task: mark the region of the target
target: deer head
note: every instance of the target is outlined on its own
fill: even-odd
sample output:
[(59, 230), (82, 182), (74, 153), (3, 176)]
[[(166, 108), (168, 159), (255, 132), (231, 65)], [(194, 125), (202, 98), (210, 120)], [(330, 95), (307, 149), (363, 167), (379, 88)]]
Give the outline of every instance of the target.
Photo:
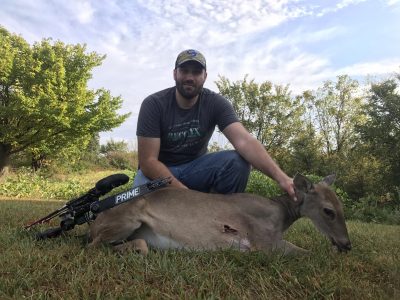
[(317, 228), (320, 231), (329, 238), (334, 246), (336, 246), (339, 251), (347, 251), (351, 249), (351, 242), (350, 242), (344, 218), (342, 204), (335, 193), (330, 187), (333, 183), (335, 179), (335, 175), (330, 175), (324, 178), (321, 182), (314, 184), (307, 178), (301, 174), (297, 174), (294, 178), (294, 183), (297, 197), (300, 204), (300, 214), (309, 218)]

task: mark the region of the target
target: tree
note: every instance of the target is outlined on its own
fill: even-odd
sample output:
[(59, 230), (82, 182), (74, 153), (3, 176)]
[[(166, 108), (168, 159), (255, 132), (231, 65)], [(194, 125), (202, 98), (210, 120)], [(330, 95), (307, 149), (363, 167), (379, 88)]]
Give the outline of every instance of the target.
[(325, 150), (328, 155), (339, 154), (343, 154), (354, 144), (356, 137), (355, 125), (362, 123), (365, 119), (365, 114), (362, 113), (362, 98), (357, 95), (358, 91), (358, 82), (350, 78), (346, 75), (337, 76), (337, 82), (329, 81), (324, 82), (324, 85), (315, 92), (307, 91), (302, 95), (308, 109), (308, 113), (322, 138), (325, 146)]
[(124, 140), (120, 141), (114, 141), (113, 139), (109, 139), (106, 144), (100, 146), (100, 153), (105, 154), (112, 152), (129, 152), (129, 150), (128, 143), (125, 141)]
[(130, 114), (118, 115), (117, 110), (121, 108), (122, 102), (121, 97), (112, 97), (109, 91), (105, 89), (91, 90), (86, 86), (92, 75), (92, 68), (100, 66), (105, 57), (94, 52), (86, 53), (86, 45), (67, 45), (60, 41), (54, 42), (50, 39), (45, 39), (31, 46), (21, 37), (10, 33), (0, 26), (0, 156), (0, 170), (6, 166), (11, 155), (26, 150), (44, 156), (56, 153), (62, 149), (85, 147), (95, 133), (110, 130), (122, 124)]
[(101, 145), (100, 149), (100, 153), (105, 157), (109, 164), (109, 165), (118, 169), (123, 169), (136, 170), (138, 161), (137, 152), (129, 150), (128, 142), (121, 140), (123, 141), (115, 141), (112, 139), (107, 141), (106, 145)]
[(249, 132), (253, 134), (266, 148), (270, 152), (276, 153), (289, 144), (290, 140), (294, 137), (301, 126), (301, 122), (300, 117), (303, 111), (299, 99), (291, 97), (288, 86), (274, 85), (268, 81), (258, 84), (253, 80), (247, 81), (247, 74), (242, 81), (231, 82), (226, 78), (221, 75), (216, 83), (220, 93), (230, 100), (240, 120)]
[(317, 136), (315, 129), (312, 123), (308, 123), (305, 128), (299, 131), (296, 137), (292, 140), (290, 148), (291, 148), (291, 152), (288, 156), (288, 162), (287, 164), (292, 174), (299, 172), (307, 174), (316, 174), (321, 173), (321, 167), (323, 159), (322, 146), (321, 138)]
[(396, 79), (390, 79), (378, 84), (372, 84), (371, 89), (371, 94), (364, 108), (368, 118), (364, 125), (358, 127), (358, 131), (360, 132), (363, 139), (368, 145), (369, 152), (378, 158), (386, 167), (384, 181), (380, 185), (390, 187), (393, 191), (393, 186), (400, 187), (400, 95), (398, 91), (400, 78), (398, 74)]

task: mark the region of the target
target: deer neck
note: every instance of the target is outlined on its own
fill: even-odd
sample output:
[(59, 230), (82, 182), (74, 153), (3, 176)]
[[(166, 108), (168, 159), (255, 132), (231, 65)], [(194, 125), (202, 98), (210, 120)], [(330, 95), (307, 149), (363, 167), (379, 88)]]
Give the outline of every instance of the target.
[(295, 221), (302, 217), (301, 213), (300, 212), (301, 203), (297, 202), (292, 199), (291, 199), (289, 195), (284, 195), (271, 199), (280, 207), (283, 214), (283, 226), (284, 230), (285, 230), (291, 226)]

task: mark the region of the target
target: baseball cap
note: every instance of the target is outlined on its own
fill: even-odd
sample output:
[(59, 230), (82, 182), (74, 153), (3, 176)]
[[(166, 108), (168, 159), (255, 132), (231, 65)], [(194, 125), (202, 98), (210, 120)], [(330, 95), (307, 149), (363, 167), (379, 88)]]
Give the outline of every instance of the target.
[(193, 49), (189, 49), (181, 52), (178, 56), (175, 63), (175, 68), (177, 68), (180, 66), (184, 63), (190, 61), (195, 61), (201, 64), (204, 69), (206, 69), (206, 61), (204, 56), (198, 51)]

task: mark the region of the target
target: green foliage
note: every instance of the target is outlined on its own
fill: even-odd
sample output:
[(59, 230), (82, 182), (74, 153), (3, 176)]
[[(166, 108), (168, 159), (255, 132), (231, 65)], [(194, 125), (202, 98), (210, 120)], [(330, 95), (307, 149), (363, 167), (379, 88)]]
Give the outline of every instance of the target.
[(0, 195), (4, 196), (21, 198), (26, 197), (32, 198), (63, 199), (67, 199), (71, 197), (77, 196), (85, 191), (85, 187), (76, 179), (71, 179), (56, 181), (50, 178), (46, 178), (42, 175), (38, 173), (34, 173), (30, 170), (26, 169), (22, 169), (14, 176), (8, 176), (0, 186)]
[[(221, 94), (227, 97), (232, 103), (240, 119), (247, 129), (262, 142), (271, 155), (287, 173), (293, 176), (297, 172), (322, 175), (334, 173), (338, 175), (337, 183), (349, 199), (362, 199), (366, 197), (379, 198), (388, 193), (397, 198), (395, 190), (400, 184), (400, 158), (398, 149), (400, 148), (400, 104), (400, 97), (398, 93), (398, 80), (392, 79), (373, 85), (369, 96), (361, 93), (358, 82), (345, 75), (341, 75), (334, 81), (325, 81), (323, 86), (314, 91), (306, 91), (300, 96), (292, 98), (288, 87), (276, 86), (269, 82), (258, 84), (244, 76), (244, 80), (233, 82), (222, 76), (216, 83)], [(261, 182), (254, 183), (250, 180), (249, 191), (259, 192), (263, 190)], [(265, 195), (271, 195), (268, 187)]]
[[(32, 153), (34, 159), (52, 157), (60, 153), (69, 153), (78, 149), (85, 149), (92, 136), (98, 132), (110, 130), (119, 125), (127, 118), (129, 114), (118, 115), (116, 111), (121, 108), (122, 101), (121, 97), (112, 97), (109, 91), (104, 89), (93, 90), (87, 89), (87, 84), (92, 75), (92, 68), (100, 66), (105, 57), (93, 52), (86, 53), (86, 45), (67, 45), (60, 41), (53, 42), (49, 39), (45, 39), (31, 46), (22, 38), (7, 31), (0, 27), (0, 125), (0, 152), (3, 161), (13, 154), (26, 150)], [(5, 164), (0, 161), (0, 167)]]
[(368, 196), (361, 198), (356, 201), (346, 201), (345, 205), (346, 209), (346, 217), (351, 219), (355, 219), (362, 220), (365, 222), (379, 223), (392, 224), (400, 224), (400, 201), (388, 194), (386, 197)]
[(322, 150), (323, 146), (322, 141), (310, 122), (305, 128), (299, 131), (290, 144), (290, 149), (283, 156), (276, 158), (289, 174), (294, 174), (297, 172), (309, 174), (320, 173), (322, 174), (323, 164), (323, 159), (324, 155)]
[(115, 141), (112, 139), (108, 141), (107, 142), (105, 145), (101, 145), (100, 148), (100, 153), (105, 154), (112, 152), (127, 152), (129, 151), (127, 142), (123, 141)]
[[(5, 197), (27, 198), (34, 199), (61, 199), (65, 200), (77, 197), (83, 194), (93, 187), (97, 181), (109, 175), (117, 173), (114, 171), (91, 172), (83, 175), (77, 174), (69, 175), (69, 176), (58, 174), (49, 174), (44, 171), (38, 172), (31, 172), (33, 170), (21, 168), (17, 173), (8, 175), (0, 184), (0, 196)], [(132, 179), (133, 179), (135, 173), (131, 171), (122, 171), (126, 174)], [(132, 185), (132, 181), (124, 187)]]
[(136, 170), (137, 168), (137, 164), (138, 160), (136, 152), (125, 152), (113, 151), (108, 153), (107, 152), (106, 158), (109, 165), (117, 169)]
[(286, 146), (290, 140), (294, 136), (301, 126), (301, 122), (300, 117), (302, 113), (302, 107), (298, 98), (290, 97), (289, 86), (274, 85), (268, 81), (258, 84), (253, 80), (247, 81), (247, 75), (243, 80), (235, 82), (230, 82), (227, 78), (220, 76), (218, 81), (215, 82), (221, 94), (230, 100), (240, 120), (249, 132), (251, 132), (269, 151), (274, 152)]
[(53, 161), (48, 165), (39, 170), (46, 174), (56, 175), (61, 174), (72, 175), (77, 173), (80, 174), (84, 174), (92, 172), (96, 172), (109, 171), (113, 169), (109, 164), (106, 158), (101, 156), (89, 156), (83, 155), (83, 157), (79, 158), (61, 157)]
[(364, 106), (368, 118), (367, 122), (358, 128), (363, 138), (366, 150), (374, 156), (379, 159), (385, 171), (383, 181), (385, 187), (393, 192), (395, 188), (400, 186), (400, 95), (398, 90), (400, 79), (400, 75), (398, 75), (397, 80), (391, 79), (378, 84), (373, 84), (371, 88), (371, 94), (368, 103)]
[[(257, 251), (246, 253), (231, 250), (221, 251), (151, 251), (146, 258), (134, 253), (120, 255), (114, 254), (108, 246), (95, 249), (85, 249), (85, 243), (78, 235), (86, 233), (86, 226), (78, 226), (64, 237), (39, 242), (34, 240), (34, 232), (23, 232), (22, 225), (34, 219), (38, 218), (59, 207), (59, 203), (46, 201), (9, 201), (0, 201), (0, 247), (2, 255), (0, 261), (0, 299), (21, 299), (25, 298), (40, 299), (396, 299), (400, 292), (399, 277), (400, 277), (399, 226), (387, 226), (354, 222), (348, 222), (348, 227), (354, 250), (345, 255), (332, 251), (329, 242), (317, 232), (310, 222), (302, 220), (294, 224), (289, 230), (285, 238), (294, 243), (312, 251), (310, 256), (284, 258), (279, 255), (268, 255)], [(42, 230), (49, 228), (43, 225)]]
[(137, 151), (130, 151), (128, 145), (125, 141), (115, 141), (112, 139), (107, 141), (106, 145), (101, 145), (100, 151), (102, 155), (106, 158), (108, 165), (114, 168), (119, 169), (123, 169), (136, 170), (138, 164)]
[(94, 133), (90, 138), (88, 142), (88, 145), (84, 148), (86, 149), (81, 149), (81, 151), (80, 158), (87, 161), (93, 162), (97, 162), (100, 155), (100, 147), (101, 149), (100, 142), (100, 138), (99, 133)]
[(270, 178), (266, 176), (262, 173), (256, 170), (255, 170), (250, 173), (250, 175), (249, 180), (246, 188), (246, 192), (260, 195), (266, 197), (274, 197), (279, 195), (282, 194), (282, 191), (275, 181)]
[(365, 116), (362, 112), (361, 108), (362, 104), (362, 98), (357, 95), (358, 89), (358, 82), (345, 75), (337, 76), (337, 82), (328, 81), (324, 82), (324, 85), (315, 92), (304, 92), (303, 97), (304, 103), (308, 110), (306, 115), (312, 122), (321, 136), (324, 144), (324, 149), (328, 155), (333, 153), (340, 154), (345, 153), (349, 148), (353, 146), (357, 138), (355, 128), (356, 125), (360, 124), (365, 120)]
[(355, 149), (345, 158), (336, 160), (337, 170), (338, 168), (337, 174), (340, 174), (339, 179), (339, 183), (348, 193), (352, 199), (357, 199), (365, 197), (367, 195), (374, 196), (385, 195), (388, 191), (388, 182), (384, 179), (387, 173), (387, 169), (380, 159), (368, 153), (364, 146), (360, 145)]

